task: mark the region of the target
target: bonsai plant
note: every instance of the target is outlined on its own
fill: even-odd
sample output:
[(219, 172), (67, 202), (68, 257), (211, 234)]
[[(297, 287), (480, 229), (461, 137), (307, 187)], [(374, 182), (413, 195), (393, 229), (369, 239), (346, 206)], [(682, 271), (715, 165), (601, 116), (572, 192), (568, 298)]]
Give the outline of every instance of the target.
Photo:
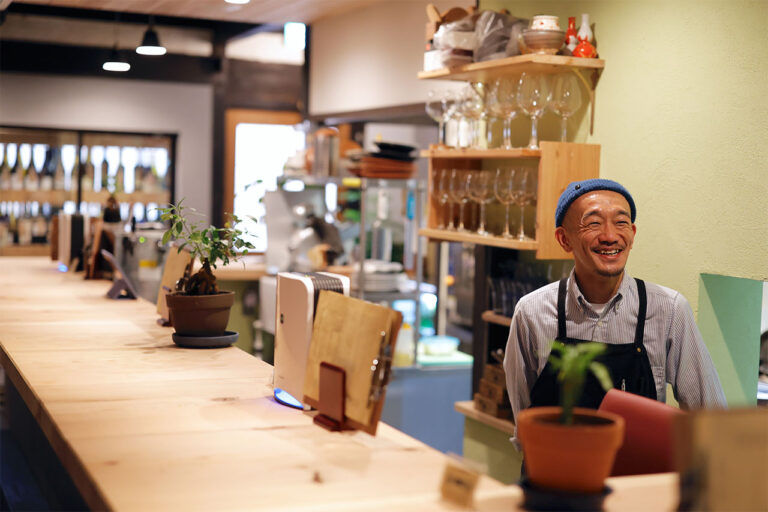
[[(239, 250), (244, 254), (255, 247), (242, 237), (248, 232), (237, 228), (241, 220), (235, 216), (221, 228), (190, 220), (190, 214), (201, 215), (192, 208), (184, 207), (183, 200), (164, 208), (159, 208), (162, 220), (170, 224), (162, 239), (164, 245), (174, 238), (178, 243), (178, 251), (187, 250), (191, 253), (192, 259), (183, 276), (177, 283), (175, 291), (166, 296), (170, 320), (178, 335), (205, 337), (219, 336), (224, 335), (228, 321), (230, 309), (234, 302), (234, 291), (220, 291), (213, 270), (218, 265), (236, 261), (240, 255)], [(195, 261), (200, 261), (201, 267), (197, 272), (191, 273)]]
[(579, 493), (601, 493), (604, 489), (604, 481), (610, 473), (615, 456), (623, 441), (624, 421), (620, 416), (604, 411), (575, 407), (582, 394), (588, 372), (592, 372), (605, 390), (611, 389), (613, 385), (606, 368), (594, 359), (606, 349), (603, 343), (585, 343), (574, 345), (554, 341), (549, 358), (550, 365), (556, 373), (560, 388), (560, 406), (530, 408), (520, 412), (517, 419), (517, 434), (523, 447), (526, 468), (530, 482), (537, 487)]

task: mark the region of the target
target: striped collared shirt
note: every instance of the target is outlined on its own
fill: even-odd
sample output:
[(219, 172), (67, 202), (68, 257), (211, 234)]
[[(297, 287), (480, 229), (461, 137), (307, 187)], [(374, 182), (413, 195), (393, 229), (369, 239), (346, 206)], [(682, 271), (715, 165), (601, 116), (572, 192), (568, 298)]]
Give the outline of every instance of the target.
[[(656, 386), (657, 400), (664, 402), (666, 398), (666, 383), (671, 384), (676, 398), (682, 406), (689, 408), (726, 407), (726, 402), (716, 370), (696, 325), (690, 305), (679, 292), (656, 284), (646, 282), (647, 296), (647, 309), (643, 342), (648, 355)], [(557, 308), (558, 282), (553, 282), (521, 298), (516, 308), (511, 325), (504, 360), (507, 387), (514, 415), (530, 405), (530, 391), (547, 361), (551, 342), (557, 335)], [(600, 315), (582, 295), (571, 271), (568, 283), (566, 306), (567, 337), (610, 344), (633, 343), (639, 308), (637, 284), (626, 272), (617, 292), (606, 305)]]

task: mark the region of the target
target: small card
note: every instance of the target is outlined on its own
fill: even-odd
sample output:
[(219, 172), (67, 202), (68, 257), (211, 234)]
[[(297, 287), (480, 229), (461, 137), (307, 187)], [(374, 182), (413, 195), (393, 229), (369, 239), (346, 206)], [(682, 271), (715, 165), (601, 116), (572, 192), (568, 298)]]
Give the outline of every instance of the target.
[(443, 499), (464, 508), (471, 508), (474, 502), (474, 495), (476, 487), (480, 477), (480, 473), (458, 460), (452, 458), (447, 461), (440, 489)]

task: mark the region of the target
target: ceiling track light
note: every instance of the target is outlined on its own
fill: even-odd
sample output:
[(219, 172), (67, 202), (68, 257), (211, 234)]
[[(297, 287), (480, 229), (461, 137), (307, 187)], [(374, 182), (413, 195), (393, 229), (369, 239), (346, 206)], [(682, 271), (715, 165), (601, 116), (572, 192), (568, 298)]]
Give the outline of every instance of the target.
[(160, 44), (158, 35), (154, 28), (154, 18), (150, 14), (149, 19), (149, 25), (144, 34), (141, 45), (136, 48), (136, 53), (143, 55), (156, 56), (164, 55), (167, 51), (165, 47)]
[(235, 4), (240, 4), (238, 5), (246, 4), (250, 2), (250, 0), (225, 0), (226, 3)]

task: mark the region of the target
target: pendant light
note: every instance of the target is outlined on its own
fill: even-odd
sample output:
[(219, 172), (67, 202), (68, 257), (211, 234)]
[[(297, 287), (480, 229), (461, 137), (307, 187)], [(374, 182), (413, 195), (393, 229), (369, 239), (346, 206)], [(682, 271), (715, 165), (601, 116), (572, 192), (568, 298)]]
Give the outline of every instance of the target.
[(114, 45), (107, 60), (102, 64), (102, 69), (106, 71), (117, 72), (124, 72), (129, 71), (131, 67), (125, 58), (118, 49), (118, 32), (119, 14), (115, 14), (114, 33)]
[(149, 25), (143, 36), (142, 44), (136, 48), (136, 52), (142, 55), (158, 56), (166, 54), (166, 48), (161, 45), (157, 34), (153, 27), (154, 27), (154, 21), (153, 16), (149, 15)]
[(130, 70), (131, 66), (127, 61), (120, 53), (117, 48), (116, 44), (110, 52), (110, 57), (103, 63), (102, 68), (103, 70), (115, 72), (125, 72)]

